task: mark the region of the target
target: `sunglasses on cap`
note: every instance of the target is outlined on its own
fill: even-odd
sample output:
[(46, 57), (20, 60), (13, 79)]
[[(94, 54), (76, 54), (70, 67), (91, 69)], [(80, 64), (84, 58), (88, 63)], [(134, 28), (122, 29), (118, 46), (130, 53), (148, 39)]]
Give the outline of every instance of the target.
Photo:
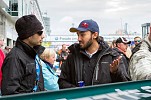
[(141, 40), (135, 40), (137, 41), (133, 41), (136, 42), (141, 42)]
[(43, 31), (38, 31), (37, 33), (40, 37), (43, 33)]

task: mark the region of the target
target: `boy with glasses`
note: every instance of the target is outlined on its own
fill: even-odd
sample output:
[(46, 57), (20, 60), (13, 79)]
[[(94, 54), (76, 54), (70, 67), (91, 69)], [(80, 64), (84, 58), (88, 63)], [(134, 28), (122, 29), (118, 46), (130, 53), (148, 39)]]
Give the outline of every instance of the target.
[(136, 47), (141, 41), (141, 38), (138, 36), (134, 38), (134, 43)]
[(138, 47), (139, 49), (139, 45), (142, 40), (141, 39), (139, 36), (136, 36), (134, 39), (134, 43), (135, 45), (133, 49), (132, 47), (132, 54), (134, 54), (137, 50)]

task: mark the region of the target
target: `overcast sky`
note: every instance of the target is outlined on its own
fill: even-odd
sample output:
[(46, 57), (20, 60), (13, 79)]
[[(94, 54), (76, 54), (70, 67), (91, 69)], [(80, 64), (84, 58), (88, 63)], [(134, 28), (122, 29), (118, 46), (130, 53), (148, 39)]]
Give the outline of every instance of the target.
[(141, 24), (146, 23), (150, 23), (151, 21), (151, 0), (38, 0), (39, 5), (42, 12), (47, 12), (47, 16), (50, 17), (50, 26), (52, 33), (50, 34), (69, 34), (69, 28), (72, 27), (73, 23), (76, 28), (82, 20), (87, 19), (92, 19), (96, 21), (99, 25), (100, 29), (100, 33), (107, 34), (115, 33), (118, 29), (124, 28), (124, 23), (128, 23), (127, 27), (128, 31), (141, 33)]

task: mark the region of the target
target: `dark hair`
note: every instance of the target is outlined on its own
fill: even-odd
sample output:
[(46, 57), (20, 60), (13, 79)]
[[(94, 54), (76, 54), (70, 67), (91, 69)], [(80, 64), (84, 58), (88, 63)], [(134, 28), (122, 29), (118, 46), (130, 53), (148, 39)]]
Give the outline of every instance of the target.
[[(103, 37), (98, 35), (96, 38), (96, 41), (99, 42), (102, 40), (104, 40), (104, 38)], [(90, 30), (91, 34), (92, 34), (96, 33), (91, 31)], [(98, 32), (98, 34), (99, 34), (99, 33)]]

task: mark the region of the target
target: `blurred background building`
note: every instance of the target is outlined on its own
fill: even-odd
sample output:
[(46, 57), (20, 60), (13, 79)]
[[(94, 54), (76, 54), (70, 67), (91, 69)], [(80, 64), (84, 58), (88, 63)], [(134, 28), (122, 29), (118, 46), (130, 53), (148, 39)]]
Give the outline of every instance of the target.
[[(17, 31), (16, 33), (15, 28), (14, 26), (17, 19), (24, 15), (31, 14), (35, 14), (38, 19), (40, 20), (44, 27), (44, 20), (41, 13), (38, 2), (36, 1), (38, 0), (0, 0), (0, 36), (1, 34), (4, 38), (4, 42), (5, 46), (8, 46), (13, 47), (17, 38)], [(45, 33), (45, 28), (44, 31)]]
[[(56, 34), (51, 32), (51, 16), (47, 16), (47, 12), (42, 12), (40, 9), (38, 2), (38, 0), (0, 0), (0, 35), (4, 37), (4, 42), (5, 46), (8, 46), (13, 47), (17, 38), (17, 34), (14, 26), (17, 19), (24, 15), (31, 14), (35, 14), (39, 20), (40, 20), (44, 27), (45, 38), (43, 43), (42, 45), (46, 47), (54, 48), (58, 48), (61, 47), (62, 44), (66, 44), (68, 46), (76, 42), (77, 42), (77, 35), (75, 34), (67, 34), (61, 33), (56, 35)], [(128, 29), (128, 23), (125, 23), (123, 27), (121, 24), (121, 29), (119, 29), (115, 30), (115, 33), (111, 34), (101, 34), (101, 36), (103, 36), (105, 41), (111, 41), (118, 38), (119, 37), (126, 37), (128, 40), (133, 41), (133, 39), (135, 36), (139, 36), (143, 38), (150, 32), (150, 22), (146, 23), (141, 23), (143, 24), (139, 26), (142, 26), (142, 33), (132, 32), (131, 33)], [(71, 27), (75, 26), (74, 25), (74, 23), (72, 23)]]

